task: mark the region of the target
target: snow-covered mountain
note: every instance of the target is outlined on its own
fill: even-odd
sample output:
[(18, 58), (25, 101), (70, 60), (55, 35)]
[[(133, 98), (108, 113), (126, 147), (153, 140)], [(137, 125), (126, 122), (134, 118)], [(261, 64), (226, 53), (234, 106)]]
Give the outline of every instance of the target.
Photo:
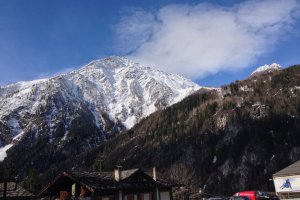
[[(111, 134), (117, 133), (126, 128), (130, 128), (142, 118), (150, 114), (158, 109), (162, 109), (179, 101), (200, 88), (197, 84), (178, 75), (166, 73), (146, 67), (122, 57), (109, 57), (109, 58), (93, 61), (79, 70), (51, 78), (27, 82), (21, 82), (0, 87), (0, 158), (5, 157), (6, 150), (13, 146), (13, 144), (28, 142), (29, 147), (35, 143), (31, 141), (43, 141), (48, 144), (54, 142), (61, 148), (73, 138), (78, 138), (78, 134), (83, 134), (82, 132), (87, 132), (81, 137), (81, 142), (85, 141), (85, 147), (93, 147), (100, 143)], [(79, 129), (83, 131), (79, 133)]]
[(269, 65), (266, 64), (257, 68), (256, 70), (251, 73), (251, 75), (254, 75), (260, 73), (274, 71), (281, 70), (282, 68), (282, 66), (276, 63), (271, 63), (273, 64)]

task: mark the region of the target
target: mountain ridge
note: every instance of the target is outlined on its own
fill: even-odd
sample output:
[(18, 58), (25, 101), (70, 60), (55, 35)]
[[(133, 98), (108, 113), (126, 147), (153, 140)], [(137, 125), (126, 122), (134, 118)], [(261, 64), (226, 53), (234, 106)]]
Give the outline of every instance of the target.
[[(94, 145), (116, 133), (124, 129), (131, 127), (142, 118), (157, 110), (175, 103), (200, 88), (197, 84), (178, 75), (166, 73), (146, 67), (122, 57), (115, 56), (93, 61), (80, 69), (50, 78), (26, 82), (21, 82), (0, 87), (0, 146), (4, 147), (11, 144), (18, 143), (29, 132), (38, 132), (35, 136), (44, 135), (50, 143), (57, 138), (65, 142), (69, 133), (72, 122), (81, 111), (87, 113), (90, 120), (97, 127), (98, 137), (98, 141)], [(58, 130), (60, 132), (59, 136), (55, 134)]]

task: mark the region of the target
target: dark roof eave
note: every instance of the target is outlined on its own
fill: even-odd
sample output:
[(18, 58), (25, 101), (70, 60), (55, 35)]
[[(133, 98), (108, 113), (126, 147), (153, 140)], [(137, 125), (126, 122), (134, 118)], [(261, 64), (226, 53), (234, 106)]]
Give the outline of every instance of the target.
[[(140, 169), (134, 169), (131, 174), (129, 170), (129, 175), (125, 178), (119, 182), (115, 181), (114, 179), (112, 180), (108, 180), (107, 177), (102, 180), (104, 180), (103, 184), (102, 182), (95, 184), (90, 184), (89, 182), (85, 182), (82, 178), (81, 176), (85, 174), (74, 172), (63, 172), (61, 173), (50, 182), (38, 195), (39, 197), (47, 195), (48, 191), (59, 179), (63, 177), (67, 177), (76, 183), (80, 184), (88, 189), (92, 192), (110, 191), (115, 190), (126, 189), (130, 188), (131, 189), (137, 188), (135, 189), (150, 189), (154, 187), (158, 187), (164, 189), (169, 189), (173, 187), (183, 186), (181, 185), (183, 184), (174, 183), (164, 180), (159, 180), (155, 181), (152, 177), (147, 174)], [(142, 173), (145, 178), (149, 181), (146, 185), (140, 186), (142, 185), (136, 185), (135, 183), (127, 182), (129, 178), (135, 174), (137, 173)], [(112, 178), (111, 176), (110, 179)], [(109, 182), (104, 182), (107, 181)]]
[(74, 178), (73, 176), (66, 172), (63, 172), (60, 174), (52, 181), (43, 189), (42, 190), (37, 196), (43, 196), (42, 194), (46, 192), (47, 190), (48, 189), (60, 178), (64, 176), (68, 177), (69, 178), (75, 182), (76, 182), (82, 185), (88, 189), (92, 192), (94, 192), (95, 188), (93, 188), (87, 185), (86, 184), (79, 181)]

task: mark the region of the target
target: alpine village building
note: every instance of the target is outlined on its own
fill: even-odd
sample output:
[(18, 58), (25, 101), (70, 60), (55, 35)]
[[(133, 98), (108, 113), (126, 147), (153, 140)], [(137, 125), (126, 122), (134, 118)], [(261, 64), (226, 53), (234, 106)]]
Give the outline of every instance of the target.
[(285, 199), (289, 199), (298, 200), (300, 199), (300, 160), (283, 169), (274, 174), (273, 175), (273, 179), (276, 192), (278, 196), (281, 200)]
[(40, 198), (45, 198), (51, 200), (57, 199), (62, 200), (74, 199), (91, 200), (172, 200), (172, 188), (175, 184), (162, 180), (157, 179), (155, 167), (153, 170), (153, 178), (140, 169), (123, 170), (117, 169), (113, 172), (81, 172), (77, 171), (63, 172), (59, 175), (43, 189), (39, 195)]
[(15, 180), (11, 180), (7, 181), (8, 180), (1, 180), (4, 181), (0, 183), (0, 200), (29, 200), (36, 199), (36, 197), (31, 193), (26, 190), (18, 184)]

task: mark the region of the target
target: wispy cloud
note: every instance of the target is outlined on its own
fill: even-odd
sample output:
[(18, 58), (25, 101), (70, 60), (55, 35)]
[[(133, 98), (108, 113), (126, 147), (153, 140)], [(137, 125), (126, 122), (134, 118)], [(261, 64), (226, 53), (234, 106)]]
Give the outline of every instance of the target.
[(170, 5), (153, 12), (138, 9), (134, 9), (127, 15), (122, 18), (117, 25), (116, 31), (119, 37), (120, 51), (128, 53), (130, 58), (147, 65), (156, 67), (164, 71), (182, 74), (191, 78), (197, 78), (223, 70), (234, 70), (244, 68), (255, 62), (257, 59), (273, 50), (281, 39), (293, 30), (293, 25), (299, 17), (299, 10), (300, 4), (299, 0), (250, 0), (231, 7), (224, 7), (207, 3), (203, 3), (195, 5)]
[(149, 12), (146, 12), (139, 8), (129, 7), (123, 10), (123, 16), (120, 20), (116, 27), (116, 33), (118, 38), (117, 49), (122, 53), (126, 53), (135, 51), (139, 48), (141, 44), (148, 42), (154, 34), (158, 31), (159, 25), (155, 19), (155, 15)]

